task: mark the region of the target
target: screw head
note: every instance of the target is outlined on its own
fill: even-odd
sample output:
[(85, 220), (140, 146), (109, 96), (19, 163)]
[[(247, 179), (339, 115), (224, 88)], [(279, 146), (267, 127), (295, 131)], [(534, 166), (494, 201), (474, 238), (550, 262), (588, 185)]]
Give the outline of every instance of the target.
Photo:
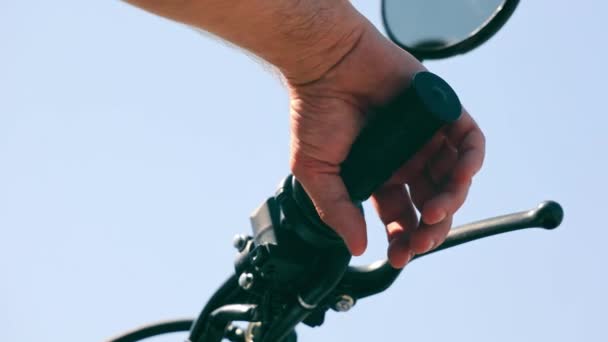
[(348, 311), (354, 306), (355, 302), (353, 298), (351, 296), (347, 295), (343, 295), (339, 296), (335, 304), (334, 309), (339, 312), (346, 312)]
[(234, 236), (233, 241), (233, 245), (239, 252), (243, 251), (247, 244), (248, 239), (245, 235), (241, 234), (238, 234)]
[(245, 290), (248, 290), (252, 288), (254, 282), (254, 278), (253, 274), (244, 272), (239, 277), (238, 282), (239, 286)]

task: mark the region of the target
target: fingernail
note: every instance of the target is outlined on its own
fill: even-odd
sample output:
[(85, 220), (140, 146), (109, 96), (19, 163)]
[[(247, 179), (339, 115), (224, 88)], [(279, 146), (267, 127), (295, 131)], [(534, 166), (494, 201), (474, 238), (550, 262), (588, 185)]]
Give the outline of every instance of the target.
[(437, 217), (437, 219), (430, 221), (432, 220), (427, 220), (423, 219), (423, 222), (429, 225), (433, 225), (441, 222), (445, 219), (447, 215), (445, 211), (441, 211)]
[(438, 219), (436, 223), (442, 222), (446, 217), (447, 215), (445, 211), (442, 211), (440, 214)]
[(413, 251), (410, 251), (408, 260), (407, 261), (408, 264), (415, 256), (417, 254)]
[(441, 211), (437, 217), (437, 219), (432, 222), (427, 223), (429, 224), (437, 224), (443, 221), (446, 217), (447, 216), (445, 211)]
[[(411, 251), (407, 254), (407, 255), (405, 259), (402, 263), (397, 264), (393, 264), (391, 261), (391, 266), (393, 266), (395, 268), (399, 269), (403, 268), (408, 265), (415, 255), (415, 252)], [(390, 258), (389, 259), (390, 261)]]

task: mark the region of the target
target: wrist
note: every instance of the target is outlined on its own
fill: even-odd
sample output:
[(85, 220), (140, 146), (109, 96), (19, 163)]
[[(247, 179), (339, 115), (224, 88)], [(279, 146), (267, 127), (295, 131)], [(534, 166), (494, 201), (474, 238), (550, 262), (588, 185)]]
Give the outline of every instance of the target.
[(297, 84), (311, 82), (319, 78), (348, 53), (356, 43), (363, 30), (372, 25), (346, 0), (199, 0), (177, 1), (139, 0), (125, 0), (131, 3), (158, 14), (189, 25), (200, 28), (252, 52), (278, 68), (290, 83)]
[[(278, 68), (290, 84), (295, 85), (313, 82), (319, 79), (336, 65), (353, 50), (370, 24), (348, 1), (332, 1), (328, 4), (324, 1), (310, 1), (298, 6), (308, 7), (299, 9), (303, 15), (299, 16), (295, 15), (285, 23), (281, 37), (285, 38), (285, 44), (278, 43), (275, 49), (269, 49), (260, 55)], [(286, 45), (292, 49), (285, 49)]]

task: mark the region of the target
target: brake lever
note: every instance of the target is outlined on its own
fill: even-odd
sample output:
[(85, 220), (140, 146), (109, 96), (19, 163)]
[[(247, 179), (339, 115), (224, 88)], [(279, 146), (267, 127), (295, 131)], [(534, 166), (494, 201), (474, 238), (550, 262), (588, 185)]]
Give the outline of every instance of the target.
[[(564, 213), (560, 204), (554, 201), (541, 202), (537, 207), (529, 210), (479, 221), (457, 227), (451, 230), (443, 244), (431, 251), (424, 254), (416, 255), (412, 260), (472, 241), (495, 235), (528, 228), (535, 228), (554, 229), (560, 225), (563, 219)], [(341, 295), (346, 294), (356, 300), (379, 293), (390, 287), (400, 273), (402, 269), (395, 269), (385, 259), (365, 266), (350, 266), (336, 290)]]
[(416, 256), (420, 257), (452, 247), (482, 238), (527, 228), (542, 228), (550, 230), (557, 228), (562, 222), (564, 213), (560, 204), (554, 201), (546, 201), (541, 203), (536, 207), (529, 210), (483, 220), (464, 225), (453, 229), (448, 235), (444, 243), (434, 250), (427, 253)]

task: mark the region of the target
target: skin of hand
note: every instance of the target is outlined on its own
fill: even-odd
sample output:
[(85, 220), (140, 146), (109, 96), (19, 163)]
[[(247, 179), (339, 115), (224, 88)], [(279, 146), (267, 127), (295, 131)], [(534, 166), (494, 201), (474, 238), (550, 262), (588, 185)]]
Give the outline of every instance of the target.
[[(352, 144), (366, 121), (365, 111), (371, 106), (380, 104), (408, 85), (414, 74), (425, 69), (416, 59), (382, 36), (372, 25), (368, 24), (364, 27), (352, 49), (319, 79), (303, 84), (289, 84), (291, 103), (291, 168), (310, 196), (324, 222), (336, 230), (345, 241), (352, 254), (359, 255), (364, 252), (367, 242), (365, 221), (359, 210), (353, 205), (339, 176), (341, 162), (346, 158)], [(474, 174), (481, 168), (485, 153), (485, 137), (469, 114), (465, 111), (459, 120), (437, 133), (429, 143), (399, 170), (372, 197), (372, 202), (386, 228), (389, 243), (388, 257), (392, 266), (398, 268), (405, 266), (414, 255), (428, 252), (443, 242), (451, 227), (453, 215), (464, 202)], [(422, 215), (418, 220), (416, 208)]]
[[(361, 213), (350, 200), (339, 174), (341, 162), (346, 158), (352, 144), (367, 120), (366, 113), (370, 107), (381, 104), (406, 87), (414, 74), (425, 69), (416, 59), (381, 35), (347, 0), (274, 0), (199, 0), (179, 1), (157, 0), (130, 0), (134, 4), (159, 14), (209, 31), (256, 54), (276, 66), (283, 73), (290, 94), (291, 136), (291, 169), (311, 198), (322, 220), (342, 237), (353, 255), (363, 254), (367, 244), (366, 223)], [(466, 110), (459, 120), (443, 129), (372, 196), (372, 202), (385, 226), (389, 243), (388, 257), (392, 267), (404, 267), (414, 255), (428, 252), (443, 242), (452, 224), (453, 216), (465, 200), (474, 175), (482, 166), (485, 153), (485, 137)]]

